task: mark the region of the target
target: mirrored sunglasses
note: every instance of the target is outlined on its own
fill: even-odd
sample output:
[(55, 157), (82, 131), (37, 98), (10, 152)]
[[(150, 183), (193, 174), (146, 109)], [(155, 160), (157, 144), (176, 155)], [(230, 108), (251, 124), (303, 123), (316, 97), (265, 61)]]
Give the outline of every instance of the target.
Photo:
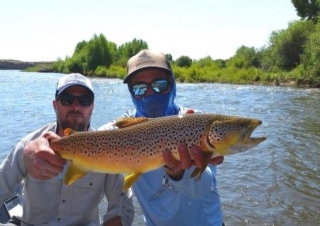
[(62, 94), (58, 96), (57, 100), (60, 100), (61, 104), (65, 106), (71, 106), (77, 98), (79, 104), (83, 107), (88, 107), (92, 104), (94, 99), (92, 95), (86, 95), (76, 96), (69, 94)]
[(142, 96), (146, 94), (148, 90), (149, 87), (151, 87), (154, 92), (157, 93), (161, 93), (167, 91), (168, 87), (169, 87), (169, 83), (167, 80), (163, 79), (158, 79), (160, 80), (156, 80), (151, 83), (135, 83), (137, 84), (130, 85), (130, 89), (131, 93), (135, 96)]

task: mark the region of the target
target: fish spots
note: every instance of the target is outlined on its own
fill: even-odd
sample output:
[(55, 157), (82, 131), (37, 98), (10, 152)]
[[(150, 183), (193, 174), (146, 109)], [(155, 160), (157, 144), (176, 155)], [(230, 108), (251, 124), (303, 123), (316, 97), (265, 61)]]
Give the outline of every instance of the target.
[[(179, 158), (179, 154), (177, 151), (178, 144), (182, 142), (186, 143), (189, 149), (192, 145), (200, 145), (206, 151), (223, 155), (237, 152), (241, 145), (241, 150), (247, 150), (253, 128), (257, 124), (251, 119), (246, 119), (230, 116), (207, 114), (188, 114), (190, 115), (172, 116), (156, 118), (140, 123), (123, 128), (103, 131), (85, 132), (78, 133), (76, 132), (71, 135), (52, 142), (52, 146), (54, 150), (61, 154), (62, 157), (85, 165), (88, 170), (93, 171), (111, 173), (117, 172), (126, 173), (131, 173), (138, 172), (143, 173), (162, 166), (164, 163), (162, 155), (165, 149), (169, 150), (175, 158)], [(243, 143), (243, 137), (248, 141)]]

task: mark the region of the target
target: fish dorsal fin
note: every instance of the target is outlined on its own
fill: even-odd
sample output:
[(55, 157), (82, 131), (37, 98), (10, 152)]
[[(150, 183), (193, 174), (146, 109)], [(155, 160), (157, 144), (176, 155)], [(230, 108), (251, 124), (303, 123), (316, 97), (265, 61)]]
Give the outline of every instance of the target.
[(72, 162), (70, 160), (70, 163), (65, 174), (64, 179), (64, 184), (69, 185), (70, 185), (76, 181), (77, 180), (83, 177), (87, 172), (83, 170), (78, 167)]
[(65, 129), (64, 129), (63, 133), (64, 131), (64, 136), (68, 136), (76, 132), (70, 128), (67, 128)]
[(145, 117), (121, 117), (123, 118), (119, 118), (113, 125), (118, 127), (119, 128), (123, 128), (128, 127), (141, 123), (145, 122), (149, 120), (149, 118)]

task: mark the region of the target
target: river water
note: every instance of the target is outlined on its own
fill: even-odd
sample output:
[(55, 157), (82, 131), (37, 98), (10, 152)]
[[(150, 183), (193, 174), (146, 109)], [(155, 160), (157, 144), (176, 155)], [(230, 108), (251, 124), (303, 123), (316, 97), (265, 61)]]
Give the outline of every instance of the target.
[[(253, 136), (265, 136), (269, 138), (257, 147), (245, 153), (225, 157), (225, 162), (218, 167), (218, 187), (221, 197), (223, 207), (224, 221), (228, 226), (239, 225), (320, 225), (320, 90), (301, 88), (273, 86), (216, 84), (184, 84), (177, 85), (178, 93), (176, 100), (177, 104), (208, 112), (244, 116), (261, 119), (264, 123), (254, 132)], [(62, 75), (57, 73), (29, 73), (12, 70), (0, 71), (0, 96), (1, 100), (0, 115), (0, 162), (8, 154), (19, 140), (28, 133), (56, 119), (52, 106), (57, 80)], [(91, 78), (96, 94), (96, 104), (92, 119), (92, 125), (96, 128), (107, 122), (114, 120), (127, 110), (133, 108), (126, 86), (118, 79), (111, 79)], [(142, 215), (138, 204), (135, 199), (136, 214), (134, 225), (143, 225)]]

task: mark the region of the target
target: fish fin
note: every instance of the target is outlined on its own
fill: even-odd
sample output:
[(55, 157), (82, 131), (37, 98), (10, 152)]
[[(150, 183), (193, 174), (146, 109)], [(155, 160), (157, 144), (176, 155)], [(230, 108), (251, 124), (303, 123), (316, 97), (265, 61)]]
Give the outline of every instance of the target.
[(205, 151), (205, 153), (202, 160), (202, 164), (203, 168), (196, 167), (191, 174), (191, 178), (194, 178), (196, 180), (200, 180), (203, 172), (204, 172), (210, 161), (212, 154), (213, 153), (206, 153)]
[(63, 131), (65, 136), (68, 136), (74, 133), (75, 131), (70, 128), (65, 128), (67, 129), (63, 129), (65, 130)]
[(64, 177), (64, 184), (69, 185), (70, 185), (76, 181), (77, 180), (83, 177), (87, 172), (78, 167), (72, 162), (70, 162), (70, 165), (68, 167)]
[(141, 175), (141, 173), (131, 173), (133, 174), (129, 174), (125, 177), (123, 187), (123, 191), (125, 191), (129, 189), (138, 179)]
[(123, 118), (119, 118), (113, 125), (118, 127), (119, 128), (123, 128), (128, 127), (141, 123), (145, 122), (149, 120), (149, 118), (145, 117), (121, 117)]
[(203, 169), (196, 167), (191, 174), (191, 176), (190, 177), (195, 179), (196, 180), (201, 179), (201, 175), (203, 171)]

